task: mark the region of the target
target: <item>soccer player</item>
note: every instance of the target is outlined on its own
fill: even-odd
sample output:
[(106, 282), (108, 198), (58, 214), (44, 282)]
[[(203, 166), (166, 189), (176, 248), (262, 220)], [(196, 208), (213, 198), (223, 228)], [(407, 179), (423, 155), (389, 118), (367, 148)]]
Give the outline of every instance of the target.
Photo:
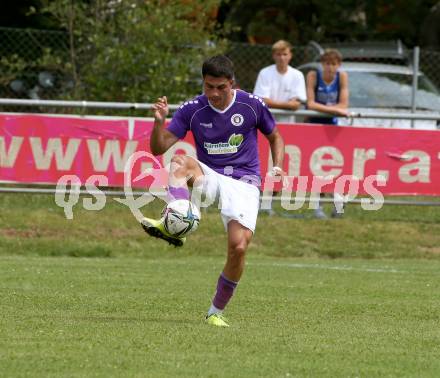
[[(169, 111), (166, 97), (160, 97), (154, 106), (154, 127), (150, 139), (151, 152), (156, 155), (163, 154), (189, 131), (193, 133), (197, 154), (197, 160), (188, 156), (176, 155), (172, 158), (168, 186), (168, 199), (190, 199), (188, 184), (194, 191), (205, 194), (206, 198), (214, 199), (218, 194), (221, 205), (221, 215), (228, 237), (226, 262), (218, 280), (216, 292), (205, 319), (209, 325), (229, 327), (222, 313), (233, 294), (242, 275), (245, 263), (245, 255), (255, 229), (259, 206), (260, 165), (258, 153), (257, 136), (258, 129), (266, 137), (270, 145), (275, 175), (283, 177), (284, 142), (275, 125), (273, 117), (263, 101), (256, 96), (240, 90), (233, 89), (234, 73), (232, 60), (223, 55), (217, 55), (206, 60), (202, 65), (203, 87), (203, 94), (183, 104), (176, 112), (167, 128), (163, 127)], [(165, 231), (162, 220), (144, 218), (141, 223), (145, 231), (151, 236), (164, 239), (178, 246), (186, 240), (173, 237)]]

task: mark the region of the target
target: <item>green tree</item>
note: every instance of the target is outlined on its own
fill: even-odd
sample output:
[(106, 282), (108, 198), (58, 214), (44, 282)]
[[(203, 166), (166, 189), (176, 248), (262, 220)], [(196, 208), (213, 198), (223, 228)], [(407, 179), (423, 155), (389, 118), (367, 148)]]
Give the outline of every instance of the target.
[[(168, 94), (170, 102), (178, 102), (187, 97), (200, 92), (200, 64), (207, 55), (220, 51), (224, 45), (216, 36), (216, 20), (207, 16), (220, 1), (208, 0), (199, 6), (198, 12), (192, 12), (187, 0), (135, 0), (113, 1), (91, 0), (87, 3), (73, 0), (45, 0), (42, 12), (55, 18), (59, 24), (69, 35), (69, 51), (65, 54), (62, 69), (74, 79), (75, 88), (70, 97), (93, 100), (152, 102), (159, 96)], [(60, 52), (53, 51), (54, 56), (59, 58)]]
[(235, 30), (239, 28), (231, 37), (236, 40), (270, 44), (281, 37), (295, 44), (305, 45), (311, 40), (316, 40), (320, 42), (333, 42), (400, 39), (410, 46), (417, 45), (419, 38), (422, 21), (428, 16), (430, 8), (436, 4), (438, 0), (342, 0), (337, 1), (317, 0), (234, 0), (222, 6), (228, 8), (225, 20)]

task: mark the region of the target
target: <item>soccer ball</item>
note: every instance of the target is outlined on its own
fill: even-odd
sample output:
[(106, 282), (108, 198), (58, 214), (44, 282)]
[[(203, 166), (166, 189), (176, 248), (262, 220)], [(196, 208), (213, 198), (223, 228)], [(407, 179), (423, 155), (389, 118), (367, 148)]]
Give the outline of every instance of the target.
[(199, 209), (188, 200), (180, 199), (171, 202), (163, 209), (162, 214), (164, 221), (164, 227), (168, 233), (176, 237), (183, 237), (195, 231), (199, 224), (201, 216)]

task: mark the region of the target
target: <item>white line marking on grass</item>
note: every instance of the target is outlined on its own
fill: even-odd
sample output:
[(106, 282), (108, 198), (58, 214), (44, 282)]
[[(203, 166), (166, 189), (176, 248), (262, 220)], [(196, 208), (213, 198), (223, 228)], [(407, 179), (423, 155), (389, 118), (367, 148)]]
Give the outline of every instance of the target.
[[(272, 263), (268, 262), (246, 262), (247, 266), (277, 267), (291, 268), (298, 269), (319, 269), (326, 270), (347, 271), (360, 272), (383, 273), (405, 274), (409, 273), (408, 271), (385, 267), (379, 268), (355, 267), (344, 265), (346, 266), (334, 266), (321, 264), (293, 263), (288, 263), (276, 262)], [(193, 261), (189, 262), (185, 260), (150, 260), (149, 263), (157, 263), (161, 264), (168, 263), (175, 265), (194, 265)], [(200, 264), (206, 265), (206, 260), (199, 260)], [(214, 269), (217, 269), (216, 262), (214, 262)]]
[(292, 263), (253, 263), (251, 262), (246, 265), (263, 266), (284, 267), (288, 268), (305, 269), (322, 269), (326, 270), (349, 271), (359, 271), (363, 272), (384, 273), (407, 273), (406, 271), (398, 270), (391, 268), (392, 269), (384, 268), (358, 268), (347, 266), (330, 266), (319, 264), (314, 264)]

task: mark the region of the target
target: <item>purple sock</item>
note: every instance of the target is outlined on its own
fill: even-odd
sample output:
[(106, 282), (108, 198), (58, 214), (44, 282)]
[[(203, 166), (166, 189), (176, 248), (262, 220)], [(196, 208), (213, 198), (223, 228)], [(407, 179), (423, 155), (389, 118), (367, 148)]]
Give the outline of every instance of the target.
[(177, 187), (169, 186), (167, 196), (167, 202), (172, 202), (170, 201), (181, 199), (185, 199), (189, 200), (190, 196), (189, 191), (187, 188), (181, 187)]
[(220, 310), (223, 310), (231, 298), (238, 283), (230, 280), (224, 277), (223, 272), (218, 279), (217, 290), (215, 296), (213, 300), (213, 305)]

